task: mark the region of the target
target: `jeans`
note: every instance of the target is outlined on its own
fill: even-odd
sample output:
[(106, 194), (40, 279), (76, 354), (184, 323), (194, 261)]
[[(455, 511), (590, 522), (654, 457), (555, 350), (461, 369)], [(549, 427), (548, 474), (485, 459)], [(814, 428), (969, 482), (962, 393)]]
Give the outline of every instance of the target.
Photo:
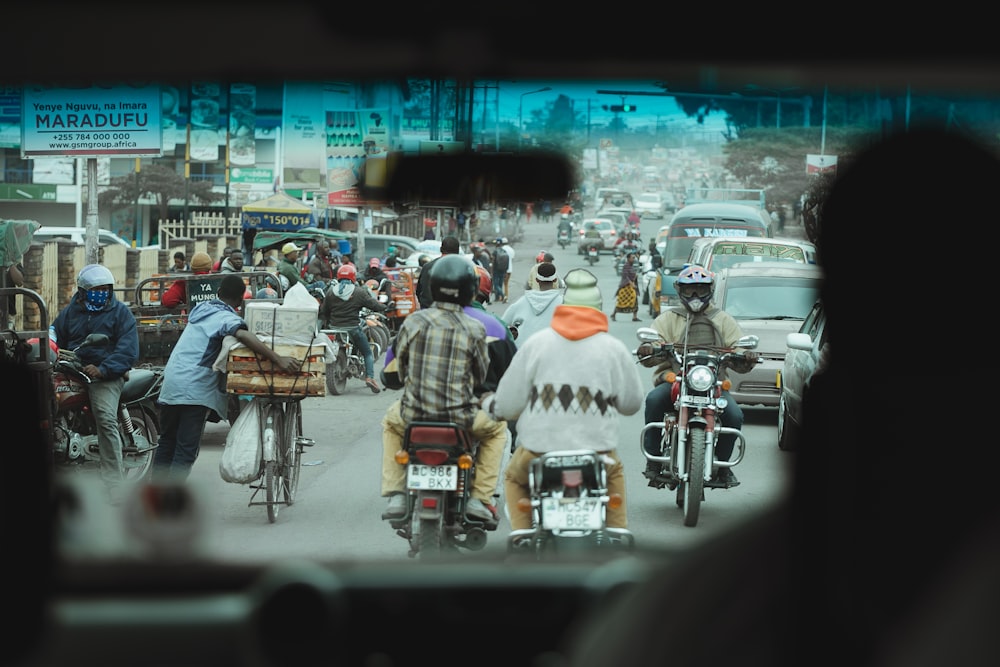
[[(476, 459), (476, 471), (470, 496), (488, 505), (492, 505), (499, 478), (501, 465), (508, 435), (506, 421), (493, 421), (485, 411), (479, 410), (470, 431), (471, 435), (479, 441)], [(406, 425), (400, 413), (400, 402), (398, 399), (389, 406), (382, 421), (383, 431), (383, 453), (381, 487), (381, 495), (385, 497), (398, 493), (406, 493), (406, 468), (395, 461), (394, 455), (402, 446)]]
[[(670, 399), (672, 384), (664, 382), (654, 388), (646, 395), (644, 416), (646, 423), (657, 421), (662, 421), (665, 413), (672, 409), (673, 405)], [(744, 421), (744, 415), (742, 410), (732, 398), (728, 391), (723, 390), (721, 394), (728, 402), (727, 406), (718, 416), (720, 425), (735, 428), (741, 428)], [(736, 440), (736, 434), (720, 434), (715, 447), (715, 458), (719, 460), (728, 461), (734, 448)], [(647, 453), (658, 455), (661, 432), (651, 428), (644, 435), (644, 448)]]
[(96, 425), (100, 458), (100, 475), (113, 501), (118, 499), (124, 481), (123, 458), (123, 443), (119, 429), (118, 410), (124, 379), (119, 378), (107, 380), (98, 380), (88, 386), (89, 401)]
[(364, 359), (366, 376), (368, 378), (374, 378), (374, 361), (373, 354), (368, 339), (361, 326), (351, 328), (346, 330), (352, 342), (357, 349), (361, 351)]
[(199, 405), (175, 405), (159, 404), (161, 433), (158, 446), (154, 453), (152, 476), (155, 481), (166, 481), (170, 480), (183, 481), (187, 479), (200, 451), (200, 442), (204, 431), (209, 408)]

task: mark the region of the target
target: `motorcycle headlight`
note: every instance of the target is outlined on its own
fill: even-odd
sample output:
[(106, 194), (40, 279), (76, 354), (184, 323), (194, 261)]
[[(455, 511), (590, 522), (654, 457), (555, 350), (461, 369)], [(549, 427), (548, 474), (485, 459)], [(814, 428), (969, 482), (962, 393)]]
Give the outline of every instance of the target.
[(715, 374), (706, 366), (695, 366), (688, 372), (687, 379), (688, 385), (696, 391), (706, 391), (714, 385), (715, 381)]

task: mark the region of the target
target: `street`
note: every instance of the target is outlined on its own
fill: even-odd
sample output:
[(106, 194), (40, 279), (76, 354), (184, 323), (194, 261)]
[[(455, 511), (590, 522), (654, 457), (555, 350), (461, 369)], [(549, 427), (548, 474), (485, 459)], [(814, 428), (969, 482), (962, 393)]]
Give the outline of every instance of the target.
[[(351, 561), (406, 559), (407, 542), (379, 518), (386, 504), (379, 491), (381, 456), (381, 416), (399, 393), (385, 390), (375, 396), (361, 380), (351, 379), (344, 395), (306, 398), (303, 403), (303, 434), (316, 440), (314, 446), (305, 450), (297, 496), (293, 506), (282, 507), (276, 522), (269, 524), (264, 506), (248, 506), (253, 492), (249, 486), (224, 482), (219, 474), (219, 462), (229, 428), (228, 423), (207, 424), (202, 448), (189, 480), (205, 519), (202, 530), (201, 555), (230, 562), (255, 562), (295, 556), (312, 559)], [(742, 463), (733, 469), (742, 484), (729, 490), (708, 489), (697, 526), (685, 528), (673, 491), (649, 488), (642, 474), (645, 462), (640, 452), (639, 432), (644, 422), (642, 412), (621, 419), (619, 451), (626, 466), (630, 528), (635, 533), (637, 549), (682, 549), (711, 537), (775, 502), (787, 489), (791, 455), (780, 451), (776, 443), (776, 411), (764, 408), (746, 408), (747, 453)], [(556, 223), (542, 224), (535, 219), (525, 227), (524, 239), (515, 246), (510, 303), (520, 295), (529, 269), (540, 249), (553, 253), (559, 276), (573, 268), (589, 268), (585, 257), (577, 254), (575, 243), (563, 250), (555, 243)], [(605, 254), (591, 270), (599, 279), (606, 314), (612, 311), (618, 278), (613, 271), (613, 256)], [(636, 347), (635, 328), (651, 323), (647, 310), (640, 304), (638, 324), (623, 316), (609, 326), (631, 350)], [(503, 518), (497, 531), (490, 533), (484, 551), (465, 555), (471, 558), (502, 556), (510, 524)], [(666, 220), (652, 220), (642, 223), (642, 236), (646, 242)], [(507, 304), (493, 303), (487, 309), (502, 317)], [(639, 368), (641, 378), (650, 387), (651, 369)], [(580, 447), (580, 443), (565, 443), (568, 448)]]

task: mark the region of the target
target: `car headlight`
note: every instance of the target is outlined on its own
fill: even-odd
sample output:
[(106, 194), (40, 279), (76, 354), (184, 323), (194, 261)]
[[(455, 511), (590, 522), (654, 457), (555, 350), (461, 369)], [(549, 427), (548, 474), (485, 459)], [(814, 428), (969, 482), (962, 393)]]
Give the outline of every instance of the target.
[(695, 366), (687, 373), (687, 380), (689, 387), (696, 391), (706, 391), (712, 387), (715, 383), (715, 376), (711, 369), (706, 366)]

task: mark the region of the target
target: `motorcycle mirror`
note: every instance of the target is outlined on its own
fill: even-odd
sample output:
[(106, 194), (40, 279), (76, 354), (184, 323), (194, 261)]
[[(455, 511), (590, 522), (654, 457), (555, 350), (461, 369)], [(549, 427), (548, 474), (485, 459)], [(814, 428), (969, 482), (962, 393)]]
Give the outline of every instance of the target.
[(84, 340), (79, 347), (99, 346), (108, 344), (110, 341), (109, 337), (105, 334), (101, 333), (90, 333)]
[(648, 327), (641, 327), (637, 329), (636, 334), (637, 339), (642, 342), (655, 342), (661, 339), (660, 334), (655, 329)]
[(747, 335), (740, 338), (737, 342), (736, 347), (740, 347), (748, 349), (755, 349), (759, 342), (759, 336), (755, 335)]

